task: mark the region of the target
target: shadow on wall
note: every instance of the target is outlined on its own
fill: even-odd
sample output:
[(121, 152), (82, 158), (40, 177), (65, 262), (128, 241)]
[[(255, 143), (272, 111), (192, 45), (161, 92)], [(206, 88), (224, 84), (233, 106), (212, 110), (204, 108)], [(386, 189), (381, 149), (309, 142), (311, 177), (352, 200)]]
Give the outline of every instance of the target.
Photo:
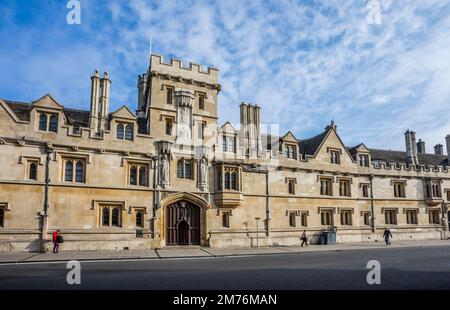
[(28, 244), (25, 248), (28, 252), (35, 252), (39, 253), (41, 250), (41, 243), (39, 239), (37, 239)]

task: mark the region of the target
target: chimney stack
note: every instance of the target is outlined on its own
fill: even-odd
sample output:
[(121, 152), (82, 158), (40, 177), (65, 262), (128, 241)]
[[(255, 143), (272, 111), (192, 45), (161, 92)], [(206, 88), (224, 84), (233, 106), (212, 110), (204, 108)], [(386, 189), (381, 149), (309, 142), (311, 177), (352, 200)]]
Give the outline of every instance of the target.
[(100, 79), (100, 84), (101, 92), (99, 110), (99, 131), (107, 130), (109, 111), (110, 90), (110, 86), (111, 82), (109, 79), (108, 73), (104, 71), (104, 75), (102, 79)]
[(426, 153), (425, 148), (425, 142), (420, 139), (419, 140), (417, 143), (417, 153), (420, 154), (424, 154)]
[(261, 139), (260, 124), (260, 107), (257, 105), (247, 104), (242, 102), (240, 106), (240, 131), (241, 137), (240, 141), (244, 141), (244, 151), (247, 156), (251, 158), (255, 158), (261, 155), (262, 149)]
[(442, 144), (438, 144), (434, 146), (435, 155), (443, 155), (443, 146)]
[(98, 129), (99, 104), (100, 96), (100, 83), (99, 74), (98, 70), (95, 70), (93, 76), (91, 76), (91, 85), (90, 108), (90, 115), (89, 126), (93, 133), (97, 133)]
[[(419, 163), (417, 154), (416, 143), (415, 132), (408, 130), (405, 133), (406, 150), (407, 156), (407, 163), (414, 165), (418, 165)], [(450, 143), (450, 139), (449, 137), (449, 141)]]
[(446, 136), (446, 144), (447, 150), (448, 164), (446, 165), (450, 166), (450, 134)]

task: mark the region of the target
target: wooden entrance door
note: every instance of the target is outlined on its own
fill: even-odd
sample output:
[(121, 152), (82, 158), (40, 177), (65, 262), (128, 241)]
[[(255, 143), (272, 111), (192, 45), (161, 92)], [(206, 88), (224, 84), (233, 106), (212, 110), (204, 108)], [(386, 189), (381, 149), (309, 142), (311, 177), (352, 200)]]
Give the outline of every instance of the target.
[(166, 245), (200, 245), (200, 208), (197, 206), (186, 201), (180, 201), (170, 205), (165, 208), (166, 234)]

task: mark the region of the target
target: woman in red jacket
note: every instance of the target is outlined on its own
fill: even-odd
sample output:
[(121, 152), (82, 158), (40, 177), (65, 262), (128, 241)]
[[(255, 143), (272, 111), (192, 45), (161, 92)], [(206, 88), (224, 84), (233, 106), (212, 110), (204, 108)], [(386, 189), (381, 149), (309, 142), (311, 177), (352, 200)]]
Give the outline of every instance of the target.
[(52, 238), (54, 246), (53, 249), (53, 253), (59, 253), (59, 244), (57, 239), (58, 239), (59, 234), (60, 230), (56, 230), (58, 231), (53, 232)]

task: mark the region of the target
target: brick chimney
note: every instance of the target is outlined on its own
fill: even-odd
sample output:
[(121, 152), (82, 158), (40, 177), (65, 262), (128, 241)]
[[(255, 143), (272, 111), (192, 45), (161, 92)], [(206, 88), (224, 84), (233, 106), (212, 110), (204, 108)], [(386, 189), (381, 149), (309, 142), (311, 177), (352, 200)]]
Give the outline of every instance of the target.
[(420, 154), (424, 154), (426, 153), (425, 148), (425, 142), (420, 139), (419, 140), (417, 143), (417, 153)]
[[(408, 130), (405, 133), (405, 139), (406, 147), (407, 159), (406, 157), (407, 163), (414, 165), (418, 165), (419, 163), (417, 154), (416, 143), (415, 132)], [(449, 141), (450, 143), (450, 139), (449, 137)]]
[(443, 146), (442, 144), (438, 144), (434, 146), (435, 155), (443, 155)]

